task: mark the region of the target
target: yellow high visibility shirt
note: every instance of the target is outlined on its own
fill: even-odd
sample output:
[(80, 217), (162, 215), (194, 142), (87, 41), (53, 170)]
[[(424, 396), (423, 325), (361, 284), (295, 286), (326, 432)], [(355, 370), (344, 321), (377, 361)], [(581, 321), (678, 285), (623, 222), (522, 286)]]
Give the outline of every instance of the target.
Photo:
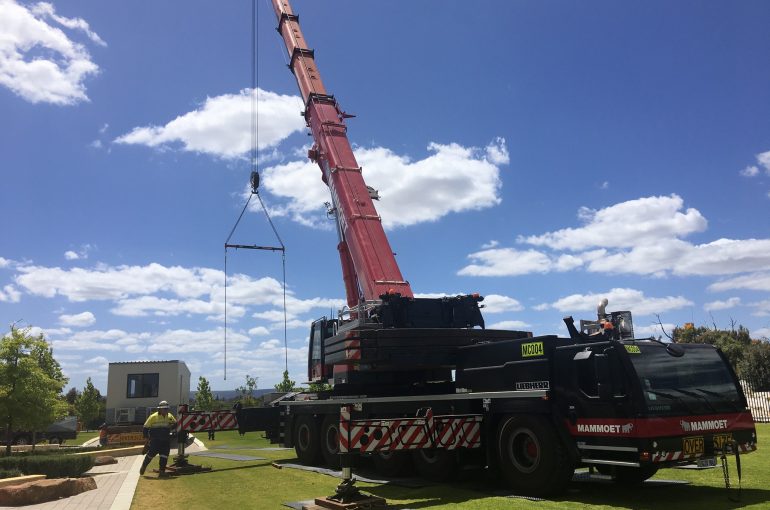
[(162, 428), (166, 428), (170, 429), (176, 426), (176, 420), (172, 414), (168, 413), (165, 417), (160, 415), (158, 411), (149, 416), (144, 424), (144, 428), (151, 429)]

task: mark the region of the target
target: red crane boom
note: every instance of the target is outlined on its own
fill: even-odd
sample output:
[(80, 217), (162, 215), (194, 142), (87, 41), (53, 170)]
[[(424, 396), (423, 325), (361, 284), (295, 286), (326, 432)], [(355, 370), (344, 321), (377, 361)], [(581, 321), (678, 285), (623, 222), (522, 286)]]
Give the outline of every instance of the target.
[(330, 189), (338, 228), (339, 242), (338, 248), (342, 266), (348, 304), (352, 309), (362, 301), (379, 300), (381, 295), (397, 293), (406, 298), (414, 297), (409, 282), (404, 280), (382, 226), (382, 221), (376, 210), (347, 136), (346, 115), (340, 108), (334, 97), (327, 93), (314, 59), (314, 51), (309, 48), (300, 28), (298, 16), (294, 14), (288, 0), (271, 0), (278, 19), (278, 31), (284, 40), (290, 59), (289, 67), (296, 78), (305, 106), (304, 116), (315, 143), (307, 155), (320, 166), (323, 180)]

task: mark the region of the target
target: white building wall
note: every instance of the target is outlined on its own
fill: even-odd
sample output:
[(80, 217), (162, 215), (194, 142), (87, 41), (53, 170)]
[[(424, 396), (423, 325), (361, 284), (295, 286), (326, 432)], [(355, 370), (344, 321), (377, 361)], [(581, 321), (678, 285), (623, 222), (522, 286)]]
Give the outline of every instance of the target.
[[(170, 404), (172, 413), (176, 416), (178, 403), (188, 403), (190, 388), (190, 372), (186, 365), (183, 361), (175, 360), (171, 361), (145, 362), (132, 362), (110, 363), (108, 373), (107, 403), (107, 422), (111, 424), (116, 423), (121, 409), (133, 410), (128, 412), (134, 418), (127, 420), (132, 423), (141, 423), (153, 412), (160, 401), (165, 400)], [(158, 373), (158, 396), (128, 398), (128, 377), (132, 374), (153, 374)]]

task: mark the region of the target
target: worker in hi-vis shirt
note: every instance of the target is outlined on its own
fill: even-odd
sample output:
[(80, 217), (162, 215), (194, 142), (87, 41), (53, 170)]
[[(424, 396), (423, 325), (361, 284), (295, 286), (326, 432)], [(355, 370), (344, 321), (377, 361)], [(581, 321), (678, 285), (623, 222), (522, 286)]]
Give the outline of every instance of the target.
[(140, 469), (140, 474), (144, 474), (147, 467), (155, 456), (159, 454), (159, 476), (163, 477), (167, 475), (165, 471), (170, 450), (171, 433), (175, 431), (176, 424), (176, 420), (173, 415), (169, 413), (169, 406), (167, 401), (161, 401), (156, 412), (149, 416), (144, 425), (143, 432), (143, 436), (148, 439), (148, 450)]

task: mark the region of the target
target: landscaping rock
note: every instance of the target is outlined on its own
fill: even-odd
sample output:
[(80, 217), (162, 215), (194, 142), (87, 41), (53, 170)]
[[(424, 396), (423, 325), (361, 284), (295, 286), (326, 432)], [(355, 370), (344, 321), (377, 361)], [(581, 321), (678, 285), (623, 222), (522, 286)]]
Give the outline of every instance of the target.
[(104, 465), (115, 464), (119, 462), (114, 457), (106, 455), (102, 455), (104, 456), (99, 456), (94, 459), (94, 465), (96, 466), (100, 466)]
[(78, 478), (48, 479), (0, 488), (0, 506), (20, 506), (41, 503), (75, 495), (97, 488), (95, 480), (90, 477)]

